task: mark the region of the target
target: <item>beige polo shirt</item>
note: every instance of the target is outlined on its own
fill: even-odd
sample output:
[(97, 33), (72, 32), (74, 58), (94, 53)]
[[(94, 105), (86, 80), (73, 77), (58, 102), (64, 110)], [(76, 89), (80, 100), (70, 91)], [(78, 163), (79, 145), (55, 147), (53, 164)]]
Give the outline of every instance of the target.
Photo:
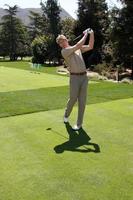
[(64, 58), (66, 62), (66, 63), (70, 69), (70, 72), (75, 73), (80, 73), (86, 71), (86, 68), (85, 63), (83, 59), (82, 54), (80, 49), (78, 50), (77, 51), (75, 46), (69, 46), (69, 47), (62, 49), (61, 53)]

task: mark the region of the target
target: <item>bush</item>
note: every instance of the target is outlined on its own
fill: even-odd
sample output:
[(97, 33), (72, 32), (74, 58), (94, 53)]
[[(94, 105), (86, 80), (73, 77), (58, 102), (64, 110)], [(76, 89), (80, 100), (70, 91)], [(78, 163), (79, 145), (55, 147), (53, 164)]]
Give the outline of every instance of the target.
[(109, 66), (108, 68), (107, 64), (103, 63), (101, 64), (99, 64), (95, 66), (94, 71), (102, 75), (105, 75), (103, 74), (109, 70)]
[(50, 54), (50, 46), (52, 39), (52, 38), (44, 36), (40, 36), (42, 37), (38, 37), (34, 39), (31, 46), (32, 46), (33, 55), (32, 62), (34, 63), (38, 63), (42, 64), (49, 58)]

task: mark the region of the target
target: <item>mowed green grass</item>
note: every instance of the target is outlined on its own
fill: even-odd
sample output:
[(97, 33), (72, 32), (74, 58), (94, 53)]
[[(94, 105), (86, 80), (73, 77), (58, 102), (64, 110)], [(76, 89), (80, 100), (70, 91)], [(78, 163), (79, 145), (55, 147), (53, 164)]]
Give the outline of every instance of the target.
[[(87, 106), (85, 115), (84, 132), (85, 137), (80, 137), (75, 135), (71, 130), (74, 139), (69, 140), (68, 132), (65, 126), (62, 122), (62, 116), (65, 109), (37, 113), (0, 119), (0, 190), (0, 200), (10, 200), (18, 199), (21, 200), (58, 200), (65, 200), (74, 199), (83, 200), (93, 199), (98, 200), (102, 199), (105, 200), (109, 199), (132, 200), (133, 193), (132, 189), (133, 181), (133, 142), (132, 138), (133, 128), (132, 124), (133, 108), (133, 99), (120, 100)], [(75, 108), (70, 119), (71, 124), (75, 123), (75, 118), (76, 108)], [(55, 151), (59, 145), (62, 150), (61, 153)], [(86, 138), (86, 133), (91, 139), (87, 145), (88, 138)], [(76, 140), (79, 137), (80, 141)]]
[(4, 66), (5, 67), (19, 69), (27, 70), (34, 73), (42, 72), (43, 73), (54, 74), (55, 76), (56, 71), (56, 67), (51, 66), (50, 68), (49, 66), (45, 64), (44, 66), (39, 69), (36, 69), (32, 68), (32, 64), (31, 62), (23, 61), (16, 61), (12, 62), (8, 61), (2, 61), (4, 62), (0, 62), (0, 66)]
[[(83, 127), (79, 132), (72, 131), (71, 127), (76, 121), (77, 107), (74, 107), (70, 120), (70, 124), (64, 125), (62, 118), (68, 95), (68, 78), (54, 74), (52, 68), (52, 73), (36, 74), (32, 74), (29, 70), (25, 71), (21, 69), (14, 69), (13, 63), (8, 63), (10, 68), (3, 69), (4, 79), (0, 82), (6, 85), (4, 88), (1, 86), (0, 98), (1, 103), (0, 112), (0, 200), (67, 200), (117, 200), (132, 200), (133, 194), (132, 190), (133, 180), (133, 142), (132, 138), (133, 128), (132, 122), (133, 112), (133, 85), (118, 84), (103, 82), (90, 84), (88, 90), (88, 98)], [(17, 84), (20, 80), (21, 84)], [(36, 80), (36, 84), (32, 80)]]
[[(65, 76), (65, 77), (59, 75), (53, 72), (54, 68), (52, 70), (52, 74), (39, 72), (35, 73), (29, 70), (17, 69), (12, 67), (12, 62), (9, 68), (9, 63), (7, 61), (8, 67), (0, 67), (0, 100), (1, 104), (0, 109), (0, 117), (5, 117), (23, 114), (49, 110), (65, 108), (66, 104), (69, 94), (68, 83), (69, 85), (69, 78)], [(109, 101), (112, 100), (127, 98), (133, 97), (133, 89), (132, 91), (133, 86), (131, 85), (118, 84), (101, 82), (98, 83), (93, 81), (89, 83), (88, 92), (87, 104), (91, 104)]]
[(23, 90), (28, 90), (41, 88), (52, 87), (54, 86), (55, 87), (59, 86), (68, 85), (68, 77), (65, 77), (54, 75), (43, 73), (37, 72), (39, 73), (34, 73), (31, 71), (24, 70), (20, 69), (10, 68), (4, 67), (0, 67), (0, 92), (5, 92)]
[(1, 66), (0, 69), (0, 99), (1, 103), (0, 112), (0, 117), (27, 113), (36, 112), (44, 110), (55, 109), (64, 107), (64, 104), (68, 95), (67, 94), (66, 90), (68, 90), (68, 88), (69, 78), (65, 76), (65, 77), (56, 74), (51, 74), (39, 72), (34, 72), (27, 70), (12, 68)]

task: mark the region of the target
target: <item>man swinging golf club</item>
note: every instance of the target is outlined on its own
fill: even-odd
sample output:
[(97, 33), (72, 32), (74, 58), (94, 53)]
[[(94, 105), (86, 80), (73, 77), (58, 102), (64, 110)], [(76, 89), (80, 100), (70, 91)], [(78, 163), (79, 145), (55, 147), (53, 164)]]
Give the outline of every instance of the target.
[[(77, 122), (75, 126), (74, 124), (73, 130), (77, 131), (78, 130), (82, 127), (86, 101), (87, 92), (88, 78), (87, 76), (85, 63), (81, 54), (87, 51), (92, 50), (94, 45), (94, 34), (93, 30), (89, 28), (90, 29), (86, 29), (83, 33), (84, 34), (80, 41), (75, 44), (74, 46), (70, 46), (67, 38), (63, 35), (59, 35), (56, 39), (56, 41), (59, 45), (62, 48), (61, 53), (65, 60), (69, 68), (70, 76), (70, 97), (67, 103), (67, 105), (64, 116), (64, 123), (66, 123), (68, 122), (68, 118), (70, 115), (74, 105), (78, 100), (78, 113)], [(88, 45), (84, 45), (85, 42), (88, 34), (90, 34), (90, 37)]]

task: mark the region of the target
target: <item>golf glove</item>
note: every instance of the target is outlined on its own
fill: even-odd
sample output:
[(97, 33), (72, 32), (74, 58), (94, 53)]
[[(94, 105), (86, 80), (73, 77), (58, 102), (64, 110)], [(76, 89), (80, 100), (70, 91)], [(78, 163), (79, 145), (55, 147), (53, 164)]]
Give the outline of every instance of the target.
[(86, 32), (89, 34), (93, 32), (94, 31), (90, 28), (86, 29), (84, 32), (83, 30), (84, 35)]

